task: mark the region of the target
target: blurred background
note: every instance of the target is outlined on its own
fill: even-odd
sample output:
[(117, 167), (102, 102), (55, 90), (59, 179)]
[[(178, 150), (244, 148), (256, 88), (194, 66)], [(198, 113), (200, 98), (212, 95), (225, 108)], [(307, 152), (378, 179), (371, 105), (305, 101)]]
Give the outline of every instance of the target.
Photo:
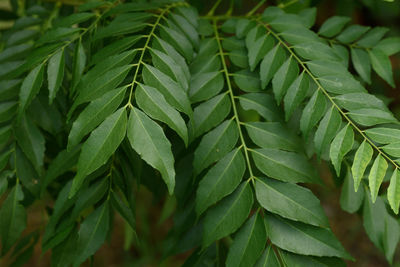
[[(140, 241), (136, 241), (120, 217), (114, 217), (114, 231), (109, 238), (109, 242), (100, 249), (93, 261), (92, 266), (100, 267), (105, 266), (180, 266), (191, 252), (167, 259), (162, 259), (163, 243), (173, 222), (171, 216), (176, 205), (174, 197), (161, 198), (154, 195), (144, 187), (140, 188), (137, 199), (137, 225), (137, 231)], [(320, 172), (327, 186), (323, 188), (319, 187), (311, 188), (320, 200), (329, 218), (333, 231), (346, 249), (357, 259), (356, 263), (348, 261), (348, 266), (376, 267), (389, 266), (384, 257), (372, 243), (365, 234), (360, 214), (349, 214), (341, 210), (339, 202), (340, 196), (340, 181), (331, 175), (328, 164), (322, 163), (320, 167)], [(389, 28), (388, 35), (400, 36), (400, 0), (387, 1), (381, 0), (299, 0), (273, 1), (269, 0), (260, 8), (261, 12), (266, 6), (284, 4), (287, 12), (295, 12), (305, 7), (314, 6), (318, 8), (317, 22), (313, 29), (317, 29), (328, 17), (335, 15), (348, 16), (352, 18), (352, 23), (371, 26), (383, 26)], [(373, 73), (372, 85), (367, 88), (371, 92), (387, 96), (392, 111), (400, 120), (400, 53), (391, 58), (396, 86), (396, 90), (390, 87)], [(14, 12), (12, 7), (24, 0), (0, 0), (0, 34), (13, 25), (13, 21), (18, 17), (18, 12)], [(43, 212), (45, 203), (36, 202), (29, 209), (28, 226), (32, 229), (43, 229), (47, 218)], [(42, 254), (39, 246), (34, 248), (33, 259), (25, 266), (49, 266), (49, 253)], [(234, 14), (241, 15), (252, 9), (259, 2), (252, 0), (234, 0)], [(192, 5), (196, 6), (201, 14), (205, 14), (213, 5), (216, 1), (188, 0)], [(224, 0), (215, 13), (224, 13), (228, 10), (230, 1)], [(400, 251), (398, 248), (394, 260), (394, 266), (400, 266)], [(79, 5), (79, 0), (61, 0), (60, 2), (70, 5)], [(55, 2), (36, 1), (37, 5), (53, 5)], [(27, 0), (27, 2), (35, 2), (34, 0)]]

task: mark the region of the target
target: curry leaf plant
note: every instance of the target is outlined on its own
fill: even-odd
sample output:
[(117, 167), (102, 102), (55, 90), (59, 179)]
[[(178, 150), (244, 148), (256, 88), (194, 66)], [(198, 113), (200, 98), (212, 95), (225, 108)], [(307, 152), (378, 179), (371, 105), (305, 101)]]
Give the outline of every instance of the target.
[[(204, 15), (185, 1), (137, 1), (90, 1), (64, 10), (62, 2), (41, 7), (31, 1), (11, 28), (3, 31), (0, 48), (0, 242), (2, 266), (20, 266), (29, 260), (37, 243), (43, 253), (51, 250), (51, 266), (78, 266), (96, 257), (96, 252), (115, 231), (113, 216), (118, 213), (140, 244), (141, 234), (136, 232), (137, 220), (142, 220), (135, 209), (142, 203), (138, 196), (144, 186), (160, 198), (175, 198), (173, 225), (163, 245), (163, 259), (186, 252), (185, 266), (340, 266), (349, 260), (358, 261), (342, 245), (331, 229), (329, 220), (318, 198), (310, 189), (325, 186), (317, 167), (326, 161), (341, 187), (340, 205), (344, 211), (361, 215), (366, 235), (391, 264), (400, 236), (398, 214), (400, 203), (400, 122), (380, 97), (370, 92), (371, 80), (375, 74), (390, 86), (395, 87), (390, 57), (400, 51), (400, 37), (385, 37), (390, 29), (352, 24), (350, 18), (338, 16), (329, 17), (319, 27), (315, 25), (317, 9), (306, 8), (296, 13), (286, 13), (282, 7), (261, 2), (246, 14), (232, 15), (233, 4), (225, 14), (216, 14), (220, 0)], [(33, 230), (27, 220), (29, 208), (39, 202), (46, 219), (45, 225)]]

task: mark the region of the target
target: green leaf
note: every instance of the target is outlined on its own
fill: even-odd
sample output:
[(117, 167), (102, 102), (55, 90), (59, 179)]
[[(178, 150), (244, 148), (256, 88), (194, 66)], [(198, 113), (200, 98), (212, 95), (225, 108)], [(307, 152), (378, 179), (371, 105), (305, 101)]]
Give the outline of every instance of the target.
[(395, 169), (390, 179), (390, 183), (388, 188), (387, 191), (387, 195), (388, 201), (392, 209), (395, 213), (396, 214), (398, 214), (400, 203), (400, 174), (398, 169)]
[[(10, 46), (22, 44), (30, 41), (34, 39), (39, 35), (39, 30), (27, 29), (25, 30), (18, 31), (9, 36), (7, 42), (7, 46), (10, 47)], [(26, 46), (29, 47), (30, 47), (30, 45)]]
[(360, 25), (354, 24), (356, 25), (351, 25), (341, 32), (336, 38), (338, 40), (343, 43), (350, 43), (355, 41), (358, 39), (371, 28), (369, 27)]
[(318, 78), (318, 80), (322, 86), (325, 90), (331, 93), (337, 94), (360, 93), (362, 93), (367, 92), (363, 86), (348, 73), (337, 73), (339, 74), (331, 75), (324, 75)]
[(291, 182), (320, 183), (316, 175), (314, 167), (310, 164), (305, 156), (297, 153), (284, 151), (275, 149), (270, 149), (265, 148), (259, 149), (251, 150), (254, 161), (258, 169), (268, 176), (282, 181)]
[(299, 12), (299, 16), (303, 21), (303, 25), (308, 28), (312, 27), (314, 24), (316, 19), (317, 13), (317, 9), (314, 7), (309, 7), (311, 8), (306, 8), (302, 10)]
[[(54, 237), (47, 242), (42, 245), (42, 250), (43, 252), (49, 250), (49, 249), (53, 249), (52, 254), (55, 253), (57, 253), (57, 249), (54, 247), (56, 247), (60, 244), (64, 244), (64, 242), (68, 237), (71, 234), (72, 230), (77, 230), (73, 228), (76, 225), (71, 225), (67, 227), (63, 227), (67, 229), (63, 229), (56, 232), (54, 236)], [(52, 264), (56, 262), (55, 260)]]
[(272, 80), (273, 90), (277, 103), (279, 104), (289, 87), (297, 77), (299, 72), (299, 68), (297, 64), (294, 59), (290, 58), (278, 69), (278, 70)]
[(179, 13), (184, 17), (185, 17), (188, 22), (190, 22), (190, 24), (196, 28), (199, 26), (199, 22), (198, 13), (197, 9), (191, 6), (180, 6), (175, 9), (178, 13)]
[(366, 135), (372, 140), (379, 143), (384, 144), (388, 144), (398, 142), (400, 142), (400, 130), (398, 129), (379, 127), (375, 128), (372, 128), (365, 130)]
[(55, 159), (53, 159), (51, 163), (48, 167), (46, 174), (43, 181), (41, 185), (41, 195), (43, 195), (44, 191), (49, 184), (55, 179), (61, 175), (65, 173), (73, 167), (75, 166), (78, 160), (80, 151), (81, 151), (81, 146), (76, 146), (69, 150), (63, 150), (59, 152)]
[(3, 172), (1, 176), (0, 174), (0, 195), (2, 196), (7, 190), (8, 186), (8, 182), (7, 178), (8, 178), (7, 172)]
[(321, 91), (317, 89), (305, 107), (302, 114), (300, 121), (300, 128), (303, 134), (306, 138), (313, 127), (317, 124), (324, 114), (326, 109), (327, 104), (326, 101), (325, 97)]
[(19, 92), (18, 88), (20, 87), (21, 80), (19, 79), (14, 79), (12, 80), (6, 80), (0, 81), (0, 98), (4, 101), (8, 100), (13, 99), (18, 96)]
[(354, 157), (353, 164), (351, 168), (354, 181), (355, 191), (356, 193), (357, 191), (360, 183), (362, 178), (363, 178), (365, 170), (372, 158), (373, 150), (366, 140), (364, 140), (362, 144), (358, 148)]
[(216, 40), (211, 38), (207, 38), (202, 40), (200, 44), (200, 48), (198, 53), (190, 65), (190, 71), (193, 77), (195, 74), (202, 73), (218, 71), (221, 69), (221, 60), (220, 56), (217, 52), (219, 51), (218, 44)]
[(84, 75), (77, 86), (77, 90), (78, 92), (86, 90), (84, 89), (97, 81), (96, 80), (100, 77), (104, 75), (109, 71), (118, 67), (121, 67), (131, 63), (137, 53), (137, 50), (129, 50), (119, 54), (115, 54), (107, 57), (100, 61)]
[(8, 61), (20, 59), (24, 57), (28, 54), (32, 47), (32, 45), (30, 44), (22, 44), (20, 45), (15, 45), (7, 48), (3, 50), (2, 51), (0, 54), (0, 62), (6, 62)]
[(118, 67), (108, 71), (93, 82), (89, 84), (85, 87), (83, 87), (70, 110), (68, 115), (71, 115), (78, 105), (94, 100), (102, 96), (106, 93), (116, 88), (125, 78), (128, 73), (132, 67), (129, 65), (126, 66)]
[(78, 24), (82, 22), (86, 21), (95, 16), (95, 13), (83, 12), (82, 13), (78, 13), (72, 14), (66, 17), (64, 17), (56, 21), (55, 21), (53, 26), (58, 28), (59, 27), (69, 27), (75, 24)]
[[(192, 64), (199, 58), (203, 60), (211, 55), (216, 56), (214, 55), (220, 56), (216, 53), (218, 53), (219, 49), (217, 40), (214, 38), (203, 38), (200, 43), (200, 47), (198, 53)], [(233, 38), (225, 38), (222, 40), (222, 44), (224, 47), (224, 40), (225, 42), (226, 44), (226, 40), (230, 40)], [(239, 41), (237, 38), (233, 37), (234, 39)]]
[(286, 121), (288, 121), (291, 116), (296, 108), (300, 105), (305, 98), (310, 87), (310, 83), (309, 76), (304, 74), (304, 71), (300, 76), (296, 78), (290, 86), (287, 91), (287, 93), (284, 98), (284, 102), (285, 116)]
[(293, 47), (296, 53), (300, 56), (305, 59), (312, 60), (317, 60), (321, 59), (328, 60), (333, 60), (335, 61), (339, 59), (339, 56), (327, 45), (323, 43), (319, 42), (306, 42), (304, 43), (298, 44), (294, 46)]
[(106, 163), (119, 146), (126, 134), (127, 120), (126, 108), (121, 108), (109, 116), (92, 132), (82, 147), (82, 151), (79, 157), (77, 168), (77, 173), (74, 179), (69, 196), (72, 197), (80, 188), (86, 176), (90, 174)]
[[(5, 79), (5, 78), (9, 79), (13, 79), (17, 77), (20, 73), (20, 69), (25, 67), (24, 63), (25, 62), (20, 60), (18, 61), (14, 61), (10, 62), (0, 63), (0, 79)], [(19, 72), (16, 74), (14, 73)]]
[(100, 180), (86, 188), (79, 194), (71, 213), (70, 212), (70, 217), (73, 221), (74, 220), (79, 217), (79, 216), (83, 210), (84, 211), (87, 207), (90, 207), (97, 203), (98, 201), (104, 197), (110, 187), (109, 183), (109, 179), (105, 178), (105, 179)]
[(345, 67), (348, 68), (349, 62), (349, 57), (350, 59), (349, 52), (345, 46), (340, 44), (331, 44), (331, 46), (333, 50), (339, 57)]
[(223, 89), (224, 85), (224, 79), (223, 74), (219, 71), (215, 71), (213, 72), (199, 73), (192, 78), (190, 82), (190, 89), (189, 93), (191, 102), (194, 103), (206, 100), (216, 95)]
[(109, 228), (109, 224), (110, 210), (108, 201), (105, 202), (93, 212), (87, 216), (81, 225), (78, 233), (78, 237), (76, 249), (77, 254), (74, 257), (74, 266), (78, 266), (82, 263), (89, 257), (93, 255), (102, 245), (105, 241), (108, 234)]
[(247, 182), (243, 182), (235, 191), (221, 201), (207, 212), (204, 220), (203, 237), (203, 248), (208, 247), (211, 243), (236, 231), (243, 223), (247, 218), (251, 210), (253, 203), (253, 193), (250, 184)]
[(195, 108), (193, 115), (193, 121), (192, 126), (193, 124), (192, 130), (194, 134), (194, 137), (197, 137), (208, 131), (217, 125), (221, 123), (222, 119), (223, 121), (229, 113), (231, 109), (231, 102), (227, 94), (220, 94), (207, 101), (202, 103)]
[(338, 61), (322, 60), (313, 60), (311, 61), (305, 62), (307, 66), (312, 73), (313, 74), (319, 78), (322, 76), (330, 76), (334, 75), (333, 77), (340, 75), (346, 78), (350, 78), (351, 79), (352, 77), (345, 66), (341, 64), (342, 63)]
[(219, 55), (214, 53), (213, 52), (214, 56), (209, 56), (208, 54), (203, 56), (199, 54), (196, 57), (190, 66), (190, 70), (193, 78), (196, 74), (211, 72), (219, 71), (221, 68), (221, 60)]
[(328, 219), (326, 216), (318, 198), (314, 196), (310, 190), (295, 184), (281, 182), (276, 180), (261, 177), (256, 179), (255, 189), (257, 199), (261, 206), (270, 212), (278, 214), (281, 216), (292, 220), (299, 221), (309, 224), (322, 227), (329, 227)]
[(21, 86), (20, 92), (19, 95), (20, 103), (18, 115), (20, 119), (22, 115), (33, 99), (38, 93), (41, 87), (43, 79), (44, 65), (45, 64), (41, 64), (36, 67), (31, 71), (29, 73), (24, 80)]
[(268, 94), (260, 93), (249, 93), (247, 94), (243, 94), (238, 97), (240, 102), (241, 107), (245, 110), (253, 110), (257, 112), (263, 118), (268, 121), (282, 121), (282, 118), (280, 116), (280, 112), (272, 96)]
[(395, 83), (393, 79), (393, 75), (391, 63), (389, 58), (382, 50), (374, 48), (375, 49), (368, 50), (369, 56), (371, 61), (372, 67), (379, 76), (387, 82), (394, 88), (395, 88)]
[(363, 207), (363, 224), (366, 232), (369, 238), (374, 244), (378, 248), (383, 249), (383, 242), (382, 244), (385, 228), (385, 217), (388, 215), (386, 209), (385, 205), (381, 197), (378, 197), (376, 202), (372, 203), (370, 195), (366, 194)]
[(194, 167), (195, 174), (199, 174), (203, 170), (209, 166), (209, 165), (225, 156), (235, 145), (239, 137), (238, 128), (234, 120), (230, 120), (224, 122), (203, 136), (201, 141), (194, 153), (193, 167)]
[(182, 31), (194, 47), (198, 48), (199, 46), (199, 37), (196, 29), (191, 23), (190, 24), (188, 19), (183, 16), (177, 14), (171, 13), (170, 16), (171, 18)]
[(314, 141), (315, 148), (318, 156), (320, 157), (322, 153), (324, 153), (328, 148), (332, 140), (335, 136), (340, 127), (342, 122), (340, 114), (334, 106), (332, 106), (325, 115), (321, 121), (319, 125), (315, 134)]
[(68, 137), (68, 149), (78, 144), (83, 138), (86, 135), (92, 131), (111, 114), (116, 110), (121, 103), (125, 95), (126, 87), (122, 87), (110, 91), (99, 98), (91, 102), (80, 114), (73, 124), (70, 133)]
[(2, 153), (1, 152), (0, 159), (0, 170), (3, 170), (6, 166), (9, 161), (11, 155), (13, 151), (10, 149), (6, 151)]
[(246, 169), (243, 155), (240, 149), (236, 149), (226, 155), (211, 168), (210, 169), (200, 182), (196, 194), (196, 211), (199, 216), (209, 207), (231, 193), (237, 187), (241, 180)]
[(59, 41), (65, 39), (66, 39), (79, 32), (83, 29), (79, 28), (71, 28), (61, 27), (57, 27), (45, 33), (36, 43), (36, 45), (41, 45), (47, 43)]
[(96, 33), (93, 37), (94, 40), (98, 40), (109, 37), (119, 35), (136, 33), (142, 30), (146, 27), (146, 23), (145, 22), (146, 18), (140, 18), (136, 20), (135, 17), (130, 16), (130, 19), (126, 19), (124, 22), (120, 17), (120, 19), (116, 19), (112, 22), (106, 26), (98, 29)]
[(165, 41), (161, 39), (156, 36), (153, 40), (152, 46), (153, 50), (155, 48), (169, 55), (176, 63), (176, 65), (179, 65), (183, 70), (187, 79), (188, 80), (189, 80), (191, 76), (185, 58), (179, 53), (175, 50), (175, 48)]
[(278, 122), (247, 122), (245, 126), (251, 140), (258, 146), (262, 148), (273, 148), (291, 151), (299, 151), (299, 141), (297, 137), (293, 134), (282, 124)]
[(165, 53), (160, 51), (156, 49), (152, 49), (151, 52), (152, 58), (152, 62), (156, 68), (160, 70), (167, 75), (171, 77), (174, 81), (179, 83), (185, 91), (188, 91), (189, 86), (188, 81), (182, 67), (179, 65), (175, 63), (174, 59)]
[(384, 146), (382, 148), (383, 151), (391, 156), (396, 157), (396, 158), (400, 157), (400, 144), (399, 142), (395, 142)]
[(16, 112), (18, 108), (18, 102), (16, 101), (7, 101), (9, 102), (4, 102), (0, 103), (0, 122), (4, 122), (10, 120), (14, 117)]
[(373, 95), (366, 93), (348, 93), (350, 94), (346, 94), (335, 96), (334, 98), (335, 102), (342, 108), (349, 110), (354, 110), (366, 108), (374, 108), (382, 110), (387, 110), (387, 107), (382, 100)]
[(304, 43), (315, 42), (320, 42), (321, 44), (321, 40), (317, 34), (313, 31), (306, 28), (295, 28), (283, 32), (279, 34), (284, 38), (285, 42), (286, 41), (292, 45), (296, 45)]
[(340, 33), (346, 24), (351, 20), (349, 17), (333, 16), (328, 19), (323, 23), (318, 32), (321, 35), (329, 38), (334, 36)]
[(306, 23), (302, 20), (300, 16), (293, 14), (283, 14), (279, 16), (278, 16), (272, 20), (269, 24), (270, 24), (272, 28), (280, 32), (292, 29), (300, 28), (304, 27)]
[[(10, 163), (12, 164), (12, 168), (14, 168), (16, 177), (18, 177), (20, 181), (22, 186), (30, 192), (34, 197), (38, 197), (39, 193), (39, 186), (38, 182), (41, 178), (39, 175), (40, 172), (36, 172), (34, 166), (24, 154), (21, 150), (19, 146), (16, 146), (13, 160)], [(1, 156), (4, 157), (4, 155)]]
[(268, 6), (264, 11), (262, 15), (262, 20), (266, 22), (270, 22), (274, 19), (286, 13), (285, 12), (283, 9), (282, 9), (276, 6)]
[(260, 75), (261, 85), (262, 89), (265, 89), (268, 84), (278, 70), (284, 63), (286, 59), (286, 55), (285, 51), (281, 46), (277, 45), (271, 50), (267, 53), (261, 62), (260, 67)]
[(136, 101), (139, 107), (148, 115), (154, 119), (161, 121), (165, 123), (172, 129), (177, 132), (187, 146), (188, 142), (188, 134), (185, 122), (179, 113), (171, 106), (167, 102), (162, 94), (154, 88), (149, 86), (138, 84), (135, 93)]
[(133, 107), (129, 117), (127, 133), (128, 138), (132, 147), (141, 157), (145, 161), (160, 172), (168, 188), (169, 193), (172, 194), (174, 190), (175, 181), (174, 158), (171, 151), (171, 145), (169, 141), (166, 137), (161, 127), (141, 111)]
[(345, 267), (347, 266), (345, 262), (343, 260), (336, 257), (324, 257), (306, 256), (292, 253), (282, 250), (278, 250), (282, 260), (286, 265), (286, 266), (301, 267)]
[(48, 63), (47, 70), (48, 83), (49, 95), (49, 104), (51, 104), (56, 96), (57, 92), (61, 85), (64, 75), (64, 67), (65, 63), (64, 50), (60, 50), (50, 58)]
[(113, 206), (126, 221), (131, 227), (134, 231), (136, 228), (135, 210), (129, 205), (125, 199), (123, 200), (114, 190), (111, 195), (112, 206)]
[(255, 21), (253, 21), (246, 19), (242, 18), (244, 19), (238, 19), (236, 23), (236, 36), (240, 39), (244, 38), (249, 31), (254, 28), (256, 24)]
[(248, 60), (247, 51), (244, 49), (237, 49), (230, 52), (229, 53), (229, 58), (232, 64), (240, 68), (248, 68)]
[(265, 246), (267, 239), (265, 228), (262, 217), (256, 212), (241, 228), (236, 234), (232, 244), (231, 245), (227, 256), (226, 265), (229, 266), (253, 266), (257, 259), (261, 254)]
[(330, 158), (338, 176), (340, 175), (341, 165), (342, 161), (344, 157), (352, 148), (354, 141), (354, 133), (352, 129), (352, 127), (348, 124), (344, 127), (343, 127), (333, 140), (330, 146)]
[(302, 255), (307, 255), (337, 257), (348, 259), (352, 259), (352, 257), (348, 254), (334, 235), (329, 229), (313, 226), (297, 222), (287, 220), (277, 216), (266, 214), (264, 218), (268, 235), (272, 243), (285, 250)]
[(23, 116), (17, 126), (16, 124), (15, 134), (17, 141), (24, 153), (32, 163), (38, 173), (41, 173), (41, 169), (43, 165), (44, 156), (45, 152), (45, 139), (40, 131), (33, 122), (33, 121), (25, 116)]
[(189, 117), (192, 116), (192, 111), (189, 99), (184, 89), (176, 82), (171, 78), (159, 70), (149, 65), (144, 65), (142, 76), (145, 84), (155, 88), (164, 96), (167, 102), (178, 110), (188, 115)]
[[(266, 30), (262, 25), (258, 25), (254, 27), (247, 33), (244, 43), (248, 50), (261, 36), (265, 35), (266, 31)], [(243, 40), (237, 39), (235, 35), (234, 37), (229, 37), (229, 39), (223, 39), (223, 48), (228, 51), (236, 49), (241, 47), (236, 47), (232, 49), (230, 49), (224, 46), (224, 41), (229, 40), (235, 40), (241, 44), (242, 47), (243, 45)]]
[(277, 257), (275, 254), (273, 249), (271, 245), (268, 245), (263, 254), (260, 258), (255, 265), (255, 267), (279, 267), (281, 266)]
[(399, 122), (396, 119), (389, 111), (372, 108), (362, 108), (364, 109), (353, 110), (350, 112), (348, 114), (352, 120), (353, 120), (357, 123), (364, 126), (373, 126), (378, 124), (389, 123), (395, 123)]
[(351, 57), (353, 65), (357, 72), (361, 77), (363, 80), (369, 84), (371, 83), (371, 63), (368, 54), (365, 50), (357, 48), (352, 48), (351, 51)]
[(399, 225), (396, 219), (391, 216), (388, 214), (386, 214), (385, 219), (385, 226), (383, 238), (383, 248), (385, 253), (386, 259), (390, 262), (388, 263), (392, 264), (394, 254), (396, 250), (400, 237), (400, 232)]
[(163, 26), (161, 26), (160, 30), (161, 38), (166, 41), (168, 42), (180, 52), (189, 62), (192, 61), (193, 55), (193, 47), (186, 37), (177, 31), (173, 29)]
[(241, 70), (233, 74), (233, 79), (237, 86), (242, 90), (246, 92), (258, 92), (261, 90), (260, 81), (258, 75), (246, 69), (247, 70)]
[(379, 49), (385, 53), (388, 56), (394, 55), (400, 51), (400, 37), (389, 37), (382, 40), (377, 44), (375, 48), (378, 49)]
[(73, 64), (72, 69), (72, 87), (75, 88), (79, 81), (85, 68), (87, 58), (86, 55), (84, 48), (80, 39), (78, 43), (75, 47)]
[(358, 42), (357, 40), (357, 45), (364, 47), (372, 48), (373, 47), (377, 45), (377, 44), (383, 37), (387, 32), (390, 29), (383, 27), (375, 27), (368, 31)]
[(41, 96), (33, 100), (31, 104), (26, 113), (30, 114), (30, 118), (41, 128), (46, 131), (54, 135), (56, 135), (60, 133), (63, 127), (62, 120), (63, 119), (59, 110), (58, 110), (56, 105), (49, 105), (45, 95), (44, 96), (44, 92)]
[(381, 184), (386, 173), (386, 168), (387, 170), (388, 165), (386, 161), (382, 156), (381, 154), (378, 154), (371, 168), (368, 179), (369, 181), (369, 187), (371, 191), (371, 198), (373, 203), (375, 203), (379, 190)]
[(347, 168), (346, 173), (342, 187), (342, 189), (340, 199), (340, 205), (343, 210), (350, 213), (354, 213), (359, 210), (363, 202), (365, 193), (364, 191), (364, 187), (359, 187), (359, 190), (356, 192), (354, 192), (354, 181), (350, 171), (350, 168)]
[(10, 137), (12, 132), (12, 128), (11, 125), (7, 125), (7, 126), (0, 127), (0, 148), (3, 148), (5, 144), (6, 144)]
[(4, 255), (15, 243), (19, 238), (21, 234), (26, 227), (27, 223), (27, 218), (26, 211), (25, 207), (20, 204), (24, 197), (21, 186), (17, 183), (8, 196), (2, 204), (0, 211), (0, 234), (2, 246), (2, 254)]
[(133, 35), (135, 36), (125, 37), (108, 45), (104, 47), (94, 54), (91, 57), (90, 65), (93, 65), (98, 63), (102, 61), (105, 61), (111, 57), (112, 57), (125, 50), (136, 44), (137, 42), (143, 38), (143, 37), (139, 35), (140, 36)]
[(247, 45), (248, 51), (248, 57), (250, 69), (252, 71), (254, 71), (258, 64), (270, 50), (271, 50), (275, 43), (273, 37), (265, 34), (263, 35), (253, 42)]

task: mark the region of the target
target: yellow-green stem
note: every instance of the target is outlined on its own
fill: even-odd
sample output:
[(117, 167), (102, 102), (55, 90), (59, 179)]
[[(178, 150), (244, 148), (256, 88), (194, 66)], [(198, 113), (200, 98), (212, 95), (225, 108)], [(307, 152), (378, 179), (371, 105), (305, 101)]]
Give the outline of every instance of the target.
[(253, 180), (254, 177), (251, 165), (250, 159), (248, 153), (248, 149), (245, 142), (241, 127), (241, 125), (238, 113), (235, 102), (235, 97), (233, 93), (233, 91), (230, 80), (230, 75), (225, 61), (224, 54), (219, 35), (217, 27), (217, 19), (213, 20), (213, 27), (215, 36), (218, 44), (219, 52), (221, 59), (226, 81), (232, 105), (234, 116), (238, 129), (241, 145), (243, 148), (245, 156), (247, 166), (249, 171), (249, 175), (250, 175), (249, 179)]

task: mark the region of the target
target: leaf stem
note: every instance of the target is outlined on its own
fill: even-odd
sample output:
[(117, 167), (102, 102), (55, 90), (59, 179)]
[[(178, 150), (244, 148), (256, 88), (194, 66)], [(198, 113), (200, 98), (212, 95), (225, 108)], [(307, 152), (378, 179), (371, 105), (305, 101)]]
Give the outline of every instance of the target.
[(153, 25), (152, 23), (152, 27), (150, 33), (147, 35), (145, 44), (141, 51), (141, 54), (138, 62), (136, 63), (137, 65), (133, 78), (133, 79), (130, 85), (131, 86), (130, 91), (128, 102), (126, 106), (131, 108), (132, 107), (132, 103), (131, 102), (133, 93), (134, 85), (138, 83), (137, 80), (140, 67), (144, 64), (143, 59), (146, 52), (149, 48), (149, 44), (153, 36), (156, 36), (154, 32), (159, 25), (161, 20), (164, 16), (164, 14), (168, 13), (170, 9), (179, 6), (187, 5), (183, 2), (177, 2), (166, 6), (164, 9), (162, 9), (161, 13), (157, 15), (157, 19)]
[(249, 17), (253, 15), (253, 13), (257, 11), (266, 1), (267, 0), (261, 0), (257, 5), (246, 14), (246, 17)]
[(217, 0), (213, 6), (207, 14), (208, 16), (212, 16), (214, 13), (217, 7), (218, 7), (222, 0)]
[(251, 181), (254, 177), (248, 152), (248, 149), (245, 142), (241, 127), (241, 123), (239, 117), (235, 102), (235, 97), (233, 93), (233, 91), (230, 80), (230, 75), (225, 61), (224, 54), (219, 35), (217, 25), (217, 19), (213, 19), (213, 27), (215, 36), (218, 44), (219, 52), (219, 53), (223, 67), (223, 71), (225, 75), (226, 83), (227, 81), (228, 90), (233, 108), (234, 116), (238, 129), (240, 139), (241, 143), (241, 147), (243, 147), (247, 166), (249, 171)]

